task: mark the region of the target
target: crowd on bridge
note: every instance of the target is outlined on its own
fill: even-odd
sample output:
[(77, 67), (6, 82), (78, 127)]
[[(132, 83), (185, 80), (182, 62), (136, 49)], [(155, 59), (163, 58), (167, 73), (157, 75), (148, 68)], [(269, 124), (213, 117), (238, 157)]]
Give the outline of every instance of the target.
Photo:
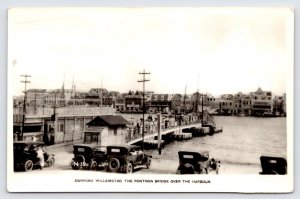
[[(203, 121), (203, 123), (208, 123), (213, 121), (212, 116), (209, 115), (208, 112), (204, 112), (202, 121), (202, 114), (200, 113), (194, 113), (177, 115), (171, 114), (162, 115), (160, 125), (161, 131), (167, 130), (167, 129), (181, 126), (182, 125), (186, 125), (196, 123)], [(141, 118), (134, 118), (132, 117), (129, 122), (131, 123), (127, 127), (128, 135), (127, 140), (128, 142), (135, 139), (142, 137), (143, 127), (143, 119)], [(147, 114), (147, 117), (145, 118), (144, 125), (144, 135), (148, 135), (153, 134), (158, 132), (158, 119), (156, 114)]]

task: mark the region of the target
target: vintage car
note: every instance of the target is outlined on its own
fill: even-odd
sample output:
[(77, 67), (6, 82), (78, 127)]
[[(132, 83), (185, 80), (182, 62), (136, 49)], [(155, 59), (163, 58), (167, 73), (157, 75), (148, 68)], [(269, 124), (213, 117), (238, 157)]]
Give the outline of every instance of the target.
[(179, 158), (179, 165), (176, 174), (207, 174), (215, 172), (217, 175), (220, 165), (220, 161), (216, 161), (214, 158), (209, 159), (209, 153), (205, 151), (200, 153), (196, 152), (184, 151), (180, 151), (178, 152)]
[[(46, 145), (42, 142), (24, 141), (17, 141), (15, 142), (14, 143), (14, 170), (16, 171), (18, 170), (29, 171), (35, 168), (41, 168), (40, 161), (40, 160), (37, 156), (37, 148), (39, 147), (43, 147)], [(53, 165), (55, 161), (54, 155), (52, 154), (48, 154), (48, 153), (44, 151), (44, 159), (45, 165), (43, 166), (49, 167)]]
[(70, 166), (71, 164), (72, 169), (77, 170), (81, 168), (86, 169), (97, 170), (103, 168), (101, 169), (105, 169), (107, 166), (107, 160), (106, 147), (104, 146), (100, 146), (85, 144), (75, 144), (73, 147), (73, 152), (74, 156), (71, 161)]
[(287, 162), (285, 158), (281, 157), (271, 156), (266, 156), (264, 155), (260, 157), (260, 159), (262, 170), (259, 174), (266, 175), (283, 175), (287, 174)]
[(135, 167), (140, 166), (144, 166), (147, 168), (149, 168), (151, 164), (151, 160), (152, 156), (147, 154), (143, 152), (139, 146), (129, 145), (126, 145), (122, 146), (108, 146), (107, 148), (108, 164), (108, 171), (117, 172), (119, 172), (132, 173)]

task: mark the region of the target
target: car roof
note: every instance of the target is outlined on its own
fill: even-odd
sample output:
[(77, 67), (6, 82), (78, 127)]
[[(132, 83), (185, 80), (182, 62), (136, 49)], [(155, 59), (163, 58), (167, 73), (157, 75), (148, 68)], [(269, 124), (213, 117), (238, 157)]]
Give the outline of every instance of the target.
[(197, 154), (201, 154), (199, 155), (205, 154), (209, 154), (209, 152), (207, 151), (201, 151), (197, 152), (191, 151), (178, 151), (179, 154), (192, 154), (190, 155)]
[(140, 148), (140, 146), (134, 145), (109, 145), (111, 146), (107, 146), (107, 148), (124, 148), (129, 149)]
[(205, 154), (209, 155), (209, 152), (207, 151), (200, 152), (184, 151), (179, 151), (178, 153), (180, 161), (181, 160), (190, 159), (183, 156), (188, 155), (192, 155), (195, 159), (199, 159), (200, 160), (204, 158), (205, 158), (205, 159), (209, 157), (205, 157)]
[(73, 147), (86, 147), (93, 148), (106, 147), (106, 146), (99, 145), (87, 144), (74, 144)]

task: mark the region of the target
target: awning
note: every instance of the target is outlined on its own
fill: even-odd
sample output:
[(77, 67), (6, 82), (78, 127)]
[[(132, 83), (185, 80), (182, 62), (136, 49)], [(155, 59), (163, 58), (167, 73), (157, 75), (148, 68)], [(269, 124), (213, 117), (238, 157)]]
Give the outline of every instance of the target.
[[(23, 125), (27, 127), (28, 126), (41, 126), (44, 124), (41, 122), (37, 122), (35, 123), (26, 123)], [(14, 123), (13, 126), (20, 126), (21, 128), (22, 124), (23, 123)]]

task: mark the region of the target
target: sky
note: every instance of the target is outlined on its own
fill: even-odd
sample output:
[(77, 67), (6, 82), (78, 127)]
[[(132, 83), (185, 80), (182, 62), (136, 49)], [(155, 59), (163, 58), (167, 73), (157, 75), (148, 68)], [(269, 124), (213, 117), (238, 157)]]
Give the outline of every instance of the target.
[(91, 88), (102, 87), (112, 91), (127, 92), (131, 90), (142, 90), (142, 84), (137, 82), (143, 78), (138, 74), (144, 70), (151, 73), (145, 77), (150, 80), (146, 84), (146, 90), (150, 90), (156, 93), (185, 93), (192, 93), (198, 91), (218, 95), (227, 93), (248, 92), (255, 91), (259, 87), (279, 95), (286, 92), (293, 59), (293, 39), (292, 12), (286, 8), (202, 8), (198, 7), (124, 8), (89, 8), (17, 8), (9, 10), (8, 33), (8, 69), (14, 95), (20, 94), (24, 89), (23, 78), (19, 76), (25, 74), (31, 75), (27, 88), (41, 88), (52, 89), (61, 88), (64, 81), (65, 89), (71, 88), (74, 79), (77, 90), (87, 90)]

